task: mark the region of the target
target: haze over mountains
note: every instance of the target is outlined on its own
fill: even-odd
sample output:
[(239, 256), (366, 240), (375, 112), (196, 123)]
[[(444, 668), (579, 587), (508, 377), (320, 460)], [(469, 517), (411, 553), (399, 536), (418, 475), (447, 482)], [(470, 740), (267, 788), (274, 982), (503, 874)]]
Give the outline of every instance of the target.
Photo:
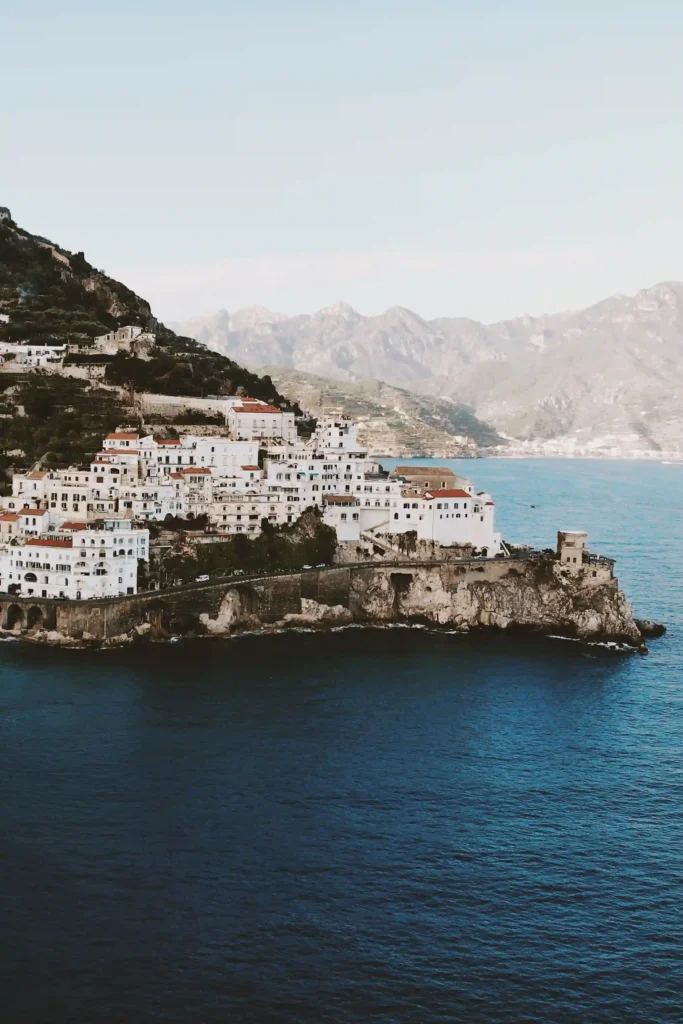
[(169, 326), (254, 369), (266, 366), (293, 369), (340, 381), (380, 380), (404, 388), (469, 404), (480, 419), (535, 450), (566, 452), (578, 449), (606, 454), (630, 454), (640, 451), (681, 451), (683, 431), (683, 282), (666, 282), (643, 290), (631, 297), (616, 295), (586, 309), (536, 317), (526, 316), (489, 325), (463, 318), (424, 319), (408, 309), (397, 306), (378, 316), (364, 317), (343, 302), (310, 315), (286, 316), (259, 307), (201, 317)]

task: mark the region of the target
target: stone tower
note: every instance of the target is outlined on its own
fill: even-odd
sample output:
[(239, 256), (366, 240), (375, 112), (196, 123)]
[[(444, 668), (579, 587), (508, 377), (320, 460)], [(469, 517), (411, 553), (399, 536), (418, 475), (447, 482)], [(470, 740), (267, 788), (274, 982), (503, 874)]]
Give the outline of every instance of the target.
[(582, 571), (584, 553), (588, 555), (587, 541), (588, 533), (581, 531), (558, 531), (557, 538), (557, 555), (561, 566), (573, 573), (578, 573)]

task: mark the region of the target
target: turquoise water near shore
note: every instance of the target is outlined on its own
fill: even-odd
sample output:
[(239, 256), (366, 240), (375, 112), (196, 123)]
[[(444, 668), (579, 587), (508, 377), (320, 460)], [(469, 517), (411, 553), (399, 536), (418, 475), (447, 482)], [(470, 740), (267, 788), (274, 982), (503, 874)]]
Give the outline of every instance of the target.
[(643, 656), (561, 641), (453, 635), (408, 629), (302, 633), (167, 645), (144, 651), (55, 651), (9, 642), (0, 645), (0, 1003), (7, 1022), (114, 1024), (121, 1021), (218, 1022), (553, 1022), (679, 1022), (682, 1002), (683, 676), (681, 560), (683, 556), (683, 467), (646, 463), (483, 460), (451, 463), (496, 497), (498, 522), (509, 540), (551, 546), (557, 529), (586, 528), (594, 550), (616, 557), (619, 580), (641, 614), (665, 621), (670, 631)]

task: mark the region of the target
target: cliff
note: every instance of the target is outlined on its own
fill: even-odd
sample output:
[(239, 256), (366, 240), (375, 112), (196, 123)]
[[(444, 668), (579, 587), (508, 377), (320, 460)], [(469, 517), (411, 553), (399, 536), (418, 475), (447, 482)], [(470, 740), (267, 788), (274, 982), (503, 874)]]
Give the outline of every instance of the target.
[(600, 639), (620, 640), (640, 644), (642, 637), (630, 604), (614, 580), (593, 585), (584, 578), (563, 577), (557, 570), (553, 559), (541, 557), (523, 562), (489, 562), (478, 566), (453, 563), (434, 568), (424, 567), (387, 573), (383, 570), (354, 580), (352, 603), (354, 619), (369, 621), (404, 621), (417, 620), (461, 630), (525, 628), (548, 634), (555, 633), (587, 640)]
[(615, 640), (641, 647), (644, 635), (653, 635), (653, 625), (636, 621), (630, 605), (613, 578), (594, 578), (591, 570), (572, 575), (553, 557), (540, 555), (533, 558), (439, 563), (367, 563), (288, 573), (266, 573), (218, 579), (129, 597), (98, 601), (76, 602), (0, 597), (0, 615), (3, 628), (26, 633), (25, 626), (32, 623), (31, 638), (48, 642), (114, 644), (179, 636), (230, 635), (238, 632), (308, 626), (321, 628), (349, 624), (425, 623), (462, 631), (481, 629), (511, 630), (522, 629), (589, 640)]

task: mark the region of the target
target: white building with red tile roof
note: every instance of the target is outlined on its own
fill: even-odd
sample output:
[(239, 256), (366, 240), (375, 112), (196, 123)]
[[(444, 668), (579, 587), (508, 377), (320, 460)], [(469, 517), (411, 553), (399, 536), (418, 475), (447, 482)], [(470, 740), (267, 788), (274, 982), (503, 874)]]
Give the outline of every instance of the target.
[(115, 449), (136, 449), (140, 438), (139, 434), (135, 432), (121, 431), (116, 431), (107, 435), (103, 442), (103, 447), (105, 450), (110, 448)]
[(231, 434), (236, 440), (251, 441), (268, 441), (280, 439), (291, 445), (297, 441), (297, 433), (294, 413), (282, 411), (271, 405), (244, 400), (241, 405), (233, 405), (228, 411), (227, 422)]
[(137, 589), (138, 563), (149, 561), (149, 531), (135, 526), (128, 521), (113, 519), (91, 527), (78, 523), (64, 523), (59, 529), (0, 545), (0, 592), (18, 594), (23, 597), (64, 598), (80, 600), (135, 594)]

